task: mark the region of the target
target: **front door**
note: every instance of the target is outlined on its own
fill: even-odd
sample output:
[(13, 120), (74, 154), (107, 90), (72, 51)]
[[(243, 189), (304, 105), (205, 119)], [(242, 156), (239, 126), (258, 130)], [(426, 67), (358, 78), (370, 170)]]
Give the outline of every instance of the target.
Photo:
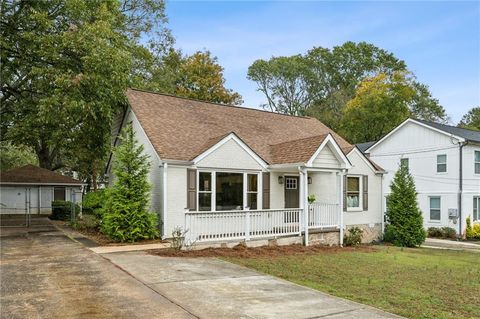
[(284, 180), (285, 208), (299, 208), (299, 177), (297, 176), (285, 176)]

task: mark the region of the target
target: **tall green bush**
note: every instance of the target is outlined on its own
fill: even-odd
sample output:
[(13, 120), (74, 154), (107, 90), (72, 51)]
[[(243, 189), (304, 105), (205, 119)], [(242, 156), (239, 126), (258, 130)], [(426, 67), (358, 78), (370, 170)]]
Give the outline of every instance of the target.
[(105, 195), (105, 190), (101, 189), (103, 190), (99, 190), (86, 193), (83, 197), (82, 206), (84, 215), (85, 214), (89, 214), (97, 216), (95, 217), (100, 217), (102, 209), (105, 205), (106, 196)]
[(420, 245), (425, 241), (426, 235), (423, 225), (423, 217), (418, 205), (417, 201), (415, 184), (413, 178), (410, 174), (406, 165), (401, 165), (399, 170), (396, 173), (390, 186), (391, 192), (388, 197), (386, 218), (387, 224), (385, 229), (384, 240), (398, 246), (415, 247)]
[(67, 221), (72, 219), (72, 207), (74, 207), (74, 213), (73, 217), (77, 217), (80, 211), (80, 208), (78, 204), (73, 204), (73, 203), (69, 201), (64, 201), (58, 200), (56, 201), (52, 201), (52, 213), (50, 217), (50, 219), (54, 220), (58, 220)]
[(124, 242), (126, 241), (131, 242), (143, 239), (154, 238), (158, 236), (157, 222), (157, 215), (149, 212), (147, 208), (149, 201), (149, 194), (150, 186), (147, 179), (150, 165), (148, 155), (143, 154), (144, 147), (135, 140), (132, 127), (129, 125), (125, 127), (122, 133), (120, 146), (114, 150), (113, 172), (115, 177), (112, 186), (107, 189), (105, 206), (103, 214), (102, 231), (113, 240)]

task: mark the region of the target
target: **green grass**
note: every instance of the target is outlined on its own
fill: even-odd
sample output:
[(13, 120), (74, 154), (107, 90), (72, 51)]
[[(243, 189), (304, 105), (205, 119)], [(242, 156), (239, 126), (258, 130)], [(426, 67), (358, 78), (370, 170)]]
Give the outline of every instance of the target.
[(229, 261), (306, 286), (338, 296), (376, 307), (408, 318), (480, 318), (480, 254), (458, 251), (426, 249), (404, 249), (393, 247), (378, 246), (372, 251), (347, 251), (318, 253), (313, 255), (292, 255), (275, 258), (260, 257), (248, 258), (224, 258)]

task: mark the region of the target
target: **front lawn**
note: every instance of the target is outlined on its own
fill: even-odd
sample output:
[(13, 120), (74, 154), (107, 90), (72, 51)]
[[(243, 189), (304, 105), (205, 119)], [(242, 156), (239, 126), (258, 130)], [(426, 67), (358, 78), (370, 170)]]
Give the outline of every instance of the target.
[(306, 286), (338, 296), (376, 307), (408, 318), (480, 318), (480, 254), (458, 251), (427, 249), (404, 249), (393, 247), (378, 246), (373, 249), (325, 251), (313, 254), (276, 256), (254, 256), (250, 258), (236, 257), (222, 257), (229, 261)]

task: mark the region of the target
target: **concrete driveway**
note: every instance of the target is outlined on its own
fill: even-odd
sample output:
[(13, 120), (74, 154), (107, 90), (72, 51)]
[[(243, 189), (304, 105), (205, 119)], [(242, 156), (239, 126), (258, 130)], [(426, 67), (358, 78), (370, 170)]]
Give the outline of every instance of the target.
[(400, 317), (363, 305), (332, 296), (273, 277), (261, 274), (252, 270), (213, 258), (178, 258), (153, 256), (143, 252), (116, 252), (102, 255), (141, 281), (147, 286), (181, 306), (197, 317), (202, 318), (287, 318), (291, 319), (300, 318), (304, 319), (325, 318), (400, 318)]
[(188, 312), (143, 284), (102, 257), (92, 252), (79, 243), (72, 240), (56, 229), (47, 221), (41, 227), (23, 228), (1, 228), (1, 256), (0, 271), (1, 277), (0, 318), (194, 318)]

